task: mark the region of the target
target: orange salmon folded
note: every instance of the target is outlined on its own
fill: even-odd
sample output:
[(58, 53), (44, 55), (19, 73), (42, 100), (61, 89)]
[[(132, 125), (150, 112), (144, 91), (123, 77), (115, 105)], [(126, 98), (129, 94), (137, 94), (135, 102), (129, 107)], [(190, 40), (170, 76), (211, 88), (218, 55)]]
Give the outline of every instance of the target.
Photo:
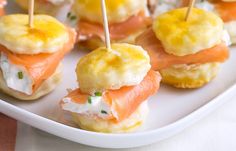
[[(145, 16), (144, 12), (140, 12), (140, 13), (131, 17), (127, 20), (123, 22), (119, 23), (114, 23), (109, 25), (110, 34), (111, 40), (121, 40), (127, 37), (131, 34), (139, 31), (144, 28), (149, 27), (147, 26), (151, 25), (151, 18)], [(102, 41), (104, 38), (104, 34), (103, 25), (99, 24), (100, 23), (95, 23), (83, 20), (80, 20), (78, 24), (78, 37), (79, 41), (81, 41), (86, 40), (90, 38), (97, 37), (101, 39)]]
[(167, 68), (173, 65), (182, 64), (202, 64), (212, 62), (223, 62), (229, 58), (229, 51), (225, 43), (221, 43), (211, 48), (205, 49), (198, 52), (194, 54), (183, 56), (177, 56), (170, 54), (166, 53), (160, 40), (157, 39), (155, 34), (152, 29), (149, 29), (139, 36), (136, 40), (136, 44), (142, 46), (148, 53), (151, 59), (151, 63), (153, 71), (154, 70), (159, 70)]
[[(140, 84), (133, 86), (125, 86), (117, 90), (107, 90), (102, 94), (103, 99), (110, 107), (115, 113), (116, 116), (113, 115), (108, 119), (115, 122), (119, 122), (127, 118), (134, 112), (135, 112), (142, 102), (146, 101), (146, 100), (149, 96), (154, 94), (158, 91), (160, 84), (161, 77), (159, 73), (152, 70), (150, 70), (147, 74), (146, 76)], [(80, 104), (84, 104), (87, 102), (89, 95), (84, 93), (82, 93), (80, 89), (76, 89), (68, 94), (69, 95), (64, 98), (69, 98), (73, 101)], [(61, 105), (63, 105), (63, 101), (61, 101)]]
[(236, 2), (217, 2), (219, 3), (214, 3), (215, 8), (217, 12), (220, 16), (224, 22), (229, 22), (235, 20), (236, 20)]
[(3, 8), (0, 8), (0, 16), (2, 16), (6, 13), (5, 12)]
[(2, 45), (0, 45), (0, 52), (2, 52), (7, 55), (8, 58), (13, 64), (25, 67), (29, 75), (30, 75), (34, 82), (33, 88), (33, 92), (42, 84), (44, 80), (46, 80), (54, 73), (60, 62), (63, 58), (65, 54), (66, 54), (73, 48), (75, 41), (76, 35), (74, 31), (74, 30), (68, 28), (69, 38), (68, 42), (64, 44), (64, 45), (61, 49), (54, 53), (43, 53), (35, 55), (13, 54), (11, 50), (9, 50), (5, 47)]

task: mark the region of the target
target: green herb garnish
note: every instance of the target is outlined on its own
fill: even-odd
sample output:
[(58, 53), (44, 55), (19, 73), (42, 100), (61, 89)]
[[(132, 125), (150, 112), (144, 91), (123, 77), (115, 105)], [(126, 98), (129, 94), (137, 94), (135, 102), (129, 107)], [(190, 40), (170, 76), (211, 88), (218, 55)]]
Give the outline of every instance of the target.
[(92, 99), (90, 95), (88, 98), (88, 103), (91, 104), (92, 104)]
[(18, 77), (19, 79), (23, 79), (23, 72), (18, 72)]
[(76, 18), (76, 16), (71, 16), (70, 18), (71, 20), (75, 20)]
[(70, 12), (67, 14), (67, 18), (69, 18), (71, 16), (71, 12)]
[(102, 115), (103, 114), (107, 114), (107, 112), (103, 110), (101, 110)]
[(102, 96), (102, 93), (100, 92), (95, 92), (95, 96)]

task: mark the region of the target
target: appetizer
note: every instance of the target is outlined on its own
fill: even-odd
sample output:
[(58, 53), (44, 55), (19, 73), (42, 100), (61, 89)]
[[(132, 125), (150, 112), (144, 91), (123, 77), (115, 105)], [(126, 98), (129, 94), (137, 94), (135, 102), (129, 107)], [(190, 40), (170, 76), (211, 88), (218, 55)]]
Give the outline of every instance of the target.
[(62, 109), (71, 113), (75, 122), (81, 128), (86, 130), (109, 133), (114, 133), (129, 132), (138, 128), (143, 122), (148, 112), (147, 101), (148, 97), (154, 94), (158, 91), (161, 78), (159, 73), (151, 70), (150, 59), (146, 51), (139, 46), (124, 43), (122, 44), (112, 44), (112, 50), (108, 50), (107, 48), (103, 47), (98, 48), (89, 54), (81, 58), (76, 69), (77, 78), (80, 88), (70, 91), (68, 95), (62, 99), (60, 104)]
[(146, 31), (136, 39), (136, 44), (141, 46), (150, 54), (152, 69), (160, 71), (164, 82), (179, 88), (197, 88), (202, 86), (212, 80), (216, 75), (220, 64), (228, 59), (229, 55), (229, 51), (227, 45), (230, 43), (229, 38), (223, 28), (223, 21), (219, 17), (212, 13), (199, 9), (193, 8), (188, 21), (185, 21), (185, 19), (187, 8), (182, 8), (170, 11), (161, 15), (155, 19), (152, 28)]
[[(35, 13), (42, 14), (46, 14), (51, 15), (57, 18), (61, 21), (65, 21), (66, 17), (66, 14), (70, 11), (73, 0), (35, 0), (35, 6), (34, 4), (35, 9)], [(17, 4), (23, 8), (23, 9), (28, 10), (29, 5), (28, 4), (28, 0), (15, 0)]]
[[(151, 20), (149, 16), (146, 12), (147, 12), (147, 0), (123, 0), (121, 1), (113, 0), (106, 1), (106, 6), (109, 25), (111, 41), (114, 42), (119, 42), (134, 43), (135, 38), (142, 32), (151, 24)], [(73, 6), (73, 10), (76, 15), (79, 19), (78, 24), (78, 39), (82, 46), (89, 48), (92, 50), (99, 47), (103, 45), (104, 39), (103, 21), (102, 18), (101, 7), (97, 7), (100, 5), (100, 0), (75, 0)]]
[(214, 12), (221, 17), (225, 24), (224, 25), (225, 28), (228, 32), (230, 36), (233, 45), (234, 44), (236, 43), (236, 28), (235, 30), (236, 24), (236, 1), (231, 0), (225, 1), (217, 0), (213, 0), (210, 2), (209, 2), (205, 0), (205, 1), (200, 2), (196, 4), (196, 7), (204, 9), (208, 11), (210, 11)]
[(74, 30), (68, 28), (52, 17), (45, 15), (34, 15), (34, 21), (33, 28), (30, 28), (28, 24), (28, 15), (20, 14), (16, 14), (12, 15), (8, 15), (0, 17), (0, 89), (1, 91), (21, 100), (34, 100), (49, 93), (57, 86), (60, 81), (61, 75), (61, 69), (60, 64), (65, 54), (69, 52), (73, 47), (76, 35)]
[(0, 0), (0, 16), (4, 15), (5, 13), (4, 8), (7, 3), (7, 1), (5, 0)]

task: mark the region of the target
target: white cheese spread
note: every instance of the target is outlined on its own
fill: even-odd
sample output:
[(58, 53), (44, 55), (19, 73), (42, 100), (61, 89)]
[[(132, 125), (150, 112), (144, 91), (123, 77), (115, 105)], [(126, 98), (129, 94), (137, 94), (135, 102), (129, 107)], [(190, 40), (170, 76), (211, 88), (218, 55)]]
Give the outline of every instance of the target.
[(67, 97), (62, 100), (63, 101), (63, 105), (62, 106), (63, 110), (64, 110), (80, 114), (91, 116), (97, 116), (101, 118), (105, 119), (112, 115), (112, 112), (108, 104), (103, 100), (102, 96), (92, 96), (91, 95), (90, 100), (89, 99), (86, 103), (82, 104), (77, 103), (71, 100), (71, 98)]
[(6, 55), (2, 52), (0, 55), (0, 69), (2, 70), (3, 76), (4, 79), (8, 87), (14, 90), (24, 93), (28, 95), (31, 95), (32, 93), (32, 89), (33, 81), (29, 75), (28, 75), (26, 70), (24, 67), (12, 64)]

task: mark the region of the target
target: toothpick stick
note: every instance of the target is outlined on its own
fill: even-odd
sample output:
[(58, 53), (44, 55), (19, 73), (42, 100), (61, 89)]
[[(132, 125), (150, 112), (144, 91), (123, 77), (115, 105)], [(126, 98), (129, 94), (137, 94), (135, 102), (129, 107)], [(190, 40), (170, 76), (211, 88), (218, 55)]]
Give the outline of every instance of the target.
[(191, 0), (191, 1), (188, 8), (185, 18), (185, 21), (188, 21), (188, 19), (191, 13), (191, 11), (195, 3), (195, 0)]
[(103, 19), (103, 23), (104, 29), (105, 39), (106, 47), (108, 50), (111, 49), (110, 38), (109, 30), (107, 17), (106, 8), (105, 0), (101, 0), (102, 15)]
[(33, 27), (33, 23), (34, 11), (34, 0), (28, 0), (29, 10), (28, 9), (29, 21), (29, 27), (32, 28)]

